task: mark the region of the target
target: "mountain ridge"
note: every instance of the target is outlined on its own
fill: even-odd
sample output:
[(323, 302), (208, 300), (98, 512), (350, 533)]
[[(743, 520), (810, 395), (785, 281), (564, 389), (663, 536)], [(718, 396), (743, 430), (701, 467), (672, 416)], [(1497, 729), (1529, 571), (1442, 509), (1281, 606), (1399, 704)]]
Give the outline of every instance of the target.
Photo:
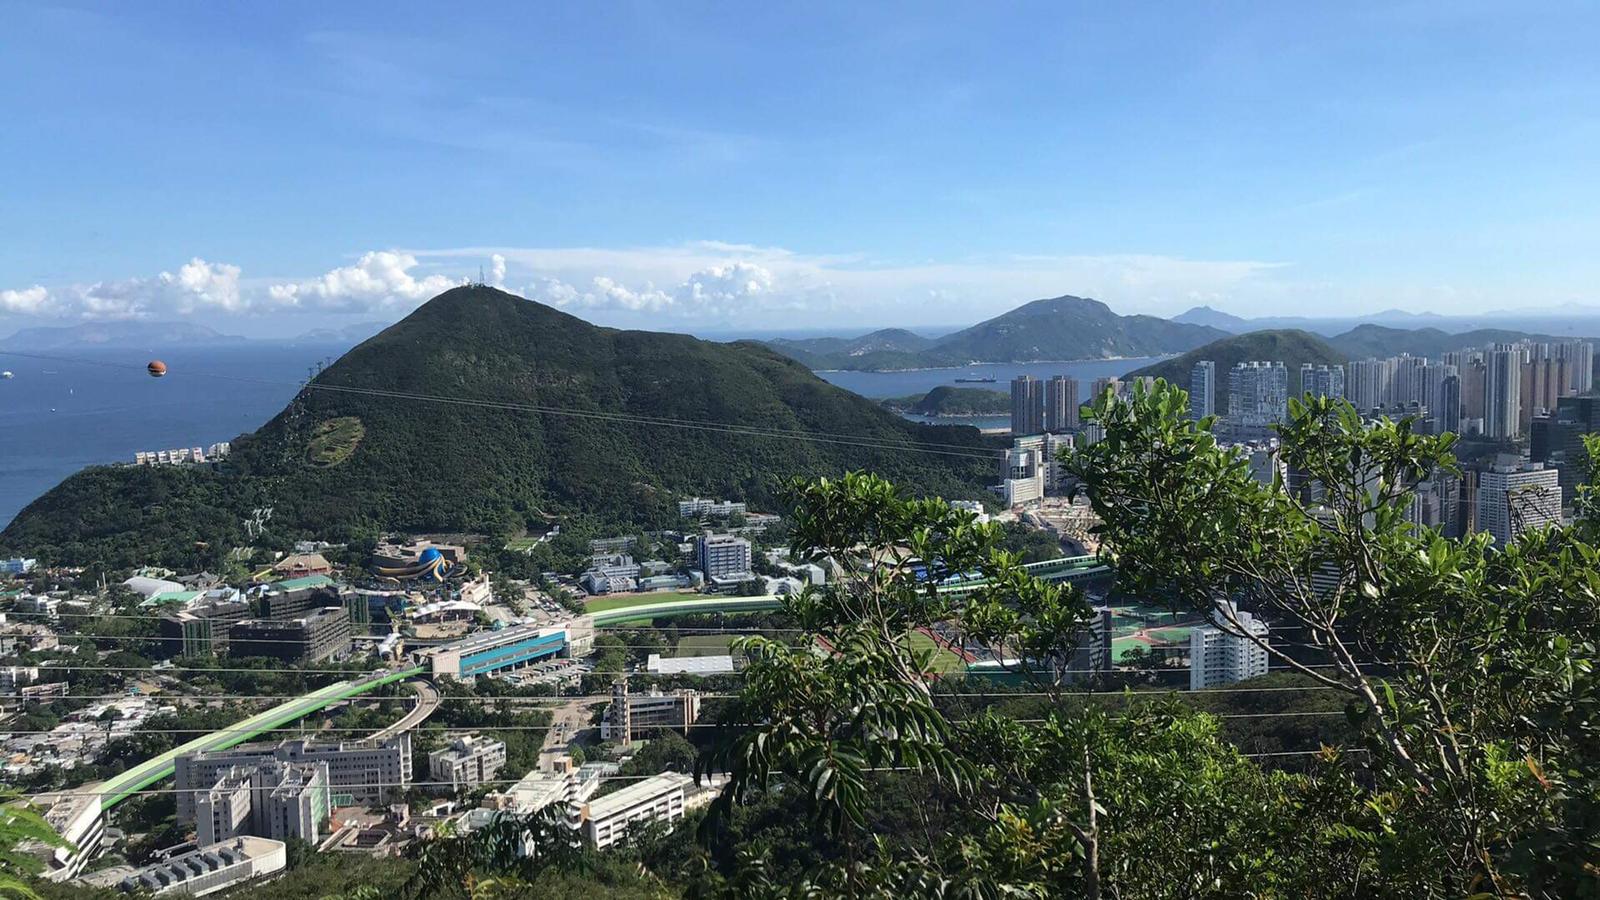
[[(991, 450), (975, 428), (919, 426), (818, 378), (802, 365), (756, 342), (714, 343), (683, 335), (602, 328), (547, 306), (483, 286), (448, 290), (342, 356), (278, 415), (238, 441), (225, 471), (103, 466), (78, 472), (25, 508), (0, 535), (0, 546), (48, 559), (71, 558), (118, 563), (210, 564), (225, 547), (246, 542), (241, 523), (253, 508), (273, 506), (272, 535), (349, 541), (392, 530), (514, 532), (551, 514), (614, 527), (664, 527), (676, 521), (675, 498), (685, 494), (739, 497), (758, 507), (777, 505), (785, 479), (867, 469), (883, 472), (921, 492), (972, 497), (992, 475)], [(355, 445), (330, 454), (326, 442), (333, 433), (358, 435)], [(917, 452), (928, 442), (941, 445), (939, 452)], [(796, 440), (793, 431), (829, 437)]]
[(1068, 295), (1031, 301), (987, 320), (927, 342), (924, 346), (863, 347), (862, 342), (884, 333), (903, 329), (885, 329), (855, 339), (817, 338), (800, 341), (769, 340), (768, 345), (816, 369), (845, 369), (873, 371), (960, 366), (976, 363), (1008, 363), (1081, 360), (1164, 355), (1181, 352), (1226, 335), (1225, 331), (1207, 326), (1175, 322), (1154, 316), (1117, 314), (1101, 301)]
[(1209, 359), (1216, 364), (1214, 388), (1215, 412), (1222, 414), (1228, 411), (1227, 374), (1237, 362), (1256, 360), (1282, 361), (1288, 371), (1288, 385), (1291, 396), (1300, 394), (1301, 388), (1299, 371), (1301, 364), (1326, 365), (1344, 364), (1348, 360), (1338, 350), (1316, 335), (1301, 330), (1281, 329), (1257, 331), (1225, 338), (1132, 372), (1126, 378), (1149, 376), (1162, 378), (1187, 390), (1190, 384), (1190, 373), (1196, 362)]

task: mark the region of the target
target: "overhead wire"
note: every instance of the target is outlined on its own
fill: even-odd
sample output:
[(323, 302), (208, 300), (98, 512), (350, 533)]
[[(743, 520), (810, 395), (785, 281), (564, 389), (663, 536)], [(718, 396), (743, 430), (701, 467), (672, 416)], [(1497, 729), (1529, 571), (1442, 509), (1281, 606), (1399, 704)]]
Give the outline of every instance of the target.
[[(756, 437), (787, 438), (822, 443), (849, 445), (869, 449), (902, 451), (907, 450), (993, 461), (1006, 452), (999, 449), (986, 449), (973, 445), (866, 438), (859, 435), (791, 429), (777, 429), (730, 423), (660, 417), (519, 403), (322, 383), (313, 379), (303, 383), (211, 372), (169, 373), (166, 377), (179, 375), (356, 395), (424, 403), (438, 403), (632, 424), (688, 429)], [(38, 360), (141, 371), (145, 368), (135, 364), (0, 349), (0, 354)]]

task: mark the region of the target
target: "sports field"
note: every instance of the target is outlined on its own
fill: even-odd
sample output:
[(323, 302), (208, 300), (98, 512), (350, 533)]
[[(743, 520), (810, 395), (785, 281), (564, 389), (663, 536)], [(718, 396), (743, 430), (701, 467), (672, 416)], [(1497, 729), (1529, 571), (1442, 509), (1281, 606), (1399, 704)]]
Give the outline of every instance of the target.
[(725, 655), (730, 653), (729, 645), (743, 635), (733, 634), (710, 634), (708, 635), (695, 635), (683, 637), (678, 641), (674, 655), (678, 658)]
[(597, 597), (585, 601), (586, 611), (591, 613), (622, 609), (638, 606), (689, 600), (708, 600), (716, 598), (708, 595), (697, 593), (665, 592), (652, 592), (650, 593)]

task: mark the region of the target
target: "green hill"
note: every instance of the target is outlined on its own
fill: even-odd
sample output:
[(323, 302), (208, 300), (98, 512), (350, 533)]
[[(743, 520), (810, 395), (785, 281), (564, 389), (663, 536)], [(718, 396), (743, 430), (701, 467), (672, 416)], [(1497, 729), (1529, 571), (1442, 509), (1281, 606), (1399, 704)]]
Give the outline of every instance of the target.
[(1032, 302), (939, 340), (929, 352), (960, 364), (970, 362), (1014, 362), (1156, 355), (1183, 352), (1227, 333), (1208, 326), (1186, 324), (1144, 315), (1120, 316), (1103, 303), (1090, 299), (1065, 296)]
[(923, 394), (883, 400), (881, 404), (888, 409), (923, 416), (979, 416), (1008, 414), (1010, 409), (1010, 397), (1007, 393), (988, 389), (939, 386)]
[(903, 329), (891, 328), (872, 332), (857, 338), (828, 337), (807, 339), (778, 339), (768, 342), (774, 349), (799, 361), (814, 370), (881, 368), (885, 369), (915, 367), (918, 354), (932, 344), (932, 340)]
[(1443, 353), (1470, 348), (1480, 348), (1496, 343), (1507, 343), (1525, 339), (1556, 341), (1562, 338), (1501, 329), (1482, 329), (1452, 334), (1436, 328), (1400, 329), (1371, 324), (1364, 324), (1328, 339), (1328, 343), (1350, 359), (1385, 358), (1406, 353), (1438, 359)]
[(977, 362), (1055, 361), (1177, 354), (1228, 334), (1220, 329), (1141, 315), (1121, 316), (1097, 300), (1066, 296), (1034, 301), (1000, 315), (932, 342), (895, 328), (849, 341), (837, 338), (770, 342), (770, 346), (817, 369), (890, 370), (964, 365)]
[(1196, 362), (1210, 360), (1216, 363), (1216, 413), (1227, 412), (1227, 373), (1238, 362), (1256, 360), (1282, 361), (1288, 370), (1288, 379), (1291, 396), (1301, 392), (1299, 369), (1302, 364), (1324, 365), (1343, 364), (1347, 357), (1318, 337), (1301, 330), (1265, 330), (1226, 338), (1133, 372), (1127, 377), (1156, 376), (1188, 389), (1191, 371)]
[[(244, 541), (243, 520), (256, 507), (273, 507), (269, 528), (276, 538), (310, 536), (339, 540), (394, 529), (422, 531), (514, 531), (547, 515), (571, 516), (616, 527), (664, 525), (676, 520), (675, 500), (683, 494), (736, 497), (770, 508), (784, 478), (871, 468), (923, 492), (970, 495), (993, 475), (988, 459), (912, 451), (917, 441), (982, 446), (976, 429), (924, 426), (904, 421), (875, 403), (822, 381), (800, 364), (756, 343), (716, 344), (681, 335), (600, 328), (553, 309), (491, 288), (449, 290), (346, 354), (270, 423), (236, 442), (228, 468), (221, 472), (173, 468), (97, 467), (75, 475), (31, 504), (0, 535), (0, 547), (50, 560), (201, 563)], [(663, 419), (844, 436), (825, 442), (649, 424)], [(339, 388), (426, 395), (442, 402), (341, 392)], [(538, 407), (540, 412), (497, 408), (494, 403)], [(882, 443), (883, 449), (849, 444), (857, 439)]]

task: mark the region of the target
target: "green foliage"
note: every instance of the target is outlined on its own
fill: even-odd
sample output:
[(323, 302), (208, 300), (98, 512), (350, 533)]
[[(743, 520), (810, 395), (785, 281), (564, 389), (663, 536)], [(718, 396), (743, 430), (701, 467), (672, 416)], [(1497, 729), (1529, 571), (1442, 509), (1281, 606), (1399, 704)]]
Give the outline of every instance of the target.
[(1004, 392), (986, 389), (939, 386), (925, 393), (883, 400), (881, 404), (886, 408), (898, 412), (924, 416), (964, 417), (1007, 414), (1010, 409), (1010, 396)]
[(323, 421), (313, 430), (307, 442), (306, 459), (315, 466), (335, 466), (349, 458), (355, 451), (365, 435), (365, 427), (358, 416), (346, 416)]
[(1592, 736), (1600, 732), (1594, 635), (1600, 634), (1600, 556), (1591, 522), (1533, 532), (1508, 548), (1492, 548), (1484, 534), (1457, 541), (1408, 523), (1409, 485), (1435, 471), (1453, 469), (1452, 437), (1418, 435), (1411, 420), (1364, 425), (1347, 403), (1325, 399), (1291, 400), (1291, 421), (1280, 429), (1285, 461), (1308, 478), (1307, 490), (1291, 491), (1253, 481), (1239, 455), (1217, 444), (1207, 422), (1187, 421), (1185, 393), (1160, 382), (1123, 404), (1098, 404), (1091, 415), (1104, 426), (1106, 438), (1069, 460), (1103, 521), (1099, 535), (1115, 556), (1120, 584), (1135, 593), (1208, 613), (1225, 597), (1296, 630), (1296, 640), (1321, 652), (1324, 664), (1311, 668), (1298, 655), (1272, 648), (1282, 663), (1346, 697), (1365, 752), (1366, 808), (1382, 812), (1377, 831), (1361, 831), (1377, 850), (1436, 873), (1445, 894), (1575, 896), (1595, 892), (1600, 849), (1592, 840), (1600, 796), (1600, 768)]
[(63, 847), (65, 843), (26, 802), (8, 789), (0, 790), (0, 897), (35, 898), (39, 896), (29, 884), (29, 877), (41, 870), (43, 865), (40, 859), (20, 846), (32, 840), (48, 847)]

